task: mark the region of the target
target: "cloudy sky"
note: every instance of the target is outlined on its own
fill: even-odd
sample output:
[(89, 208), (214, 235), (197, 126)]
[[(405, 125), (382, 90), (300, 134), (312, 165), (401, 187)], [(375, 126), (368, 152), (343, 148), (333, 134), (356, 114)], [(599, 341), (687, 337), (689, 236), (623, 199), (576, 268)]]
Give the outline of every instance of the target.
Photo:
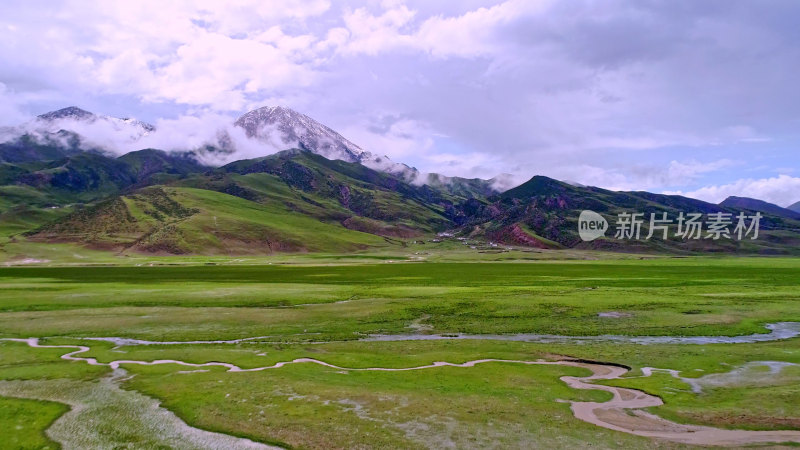
[(186, 126), (207, 127), (211, 121), (230, 120), (249, 110), (266, 105), (286, 105), (329, 125), (362, 147), (428, 171), (471, 177), (511, 173), (520, 182), (536, 174), (614, 189), (678, 192), (716, 202), (731, 194), (758, 197), (786, 206), (800, 199), (800, 25), (800, 2), (795, 0), (483, 1), (384, 0), (378, 1), (281, 0), (277, 1), (4, 1), (0, 7), (0, 125), (14, 125), (47, 111), (74, 104), (92, 112)]

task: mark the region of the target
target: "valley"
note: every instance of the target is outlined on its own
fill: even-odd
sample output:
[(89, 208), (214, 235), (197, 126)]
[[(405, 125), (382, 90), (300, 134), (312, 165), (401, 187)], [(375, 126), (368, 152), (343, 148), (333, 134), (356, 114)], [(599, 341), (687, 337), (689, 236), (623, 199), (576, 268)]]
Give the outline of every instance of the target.
[[(4, 399), (27, 399), (33, 411), (43, 412), (93, 383), (117, 385), (115, 393), (143, 402), (155, 400), (190, 427), (286, 448), (320, 448), (387, 445), (404, 447), (574, 445), (590, 441), (599, 447), (646, 446), (671, 448), (700, 444), (735, 445), (794, 441), (797, 427), (793, 404), (797, 401), (800, 354), (796, 325), (771, 326), (777, 322), (799, 322), (796, 259), (710, 257), (641, 259), (610, 256), (600, 260), (532, 258), (525, 262), (502, 261), (460, 262), (457, 247), (445, 261), (401, 262), (415, 252), (358, 261), (300, 254), (274, 264), (217, 259), (213, 267), (189, 258), (179, 263), (173, 255), (150, 260), (154, 265), (34, 266), (0, 268), (3, 299), (0, 309), (0, 389)], [(43, 434), (57, 439), (66, 422), (40, 423), (23, 437), (33, 443)], [(147, 443), (150, 428), (133, 420), (123, 436), (105, 438)], [(550, 337), (500, 341), (505, 336), (532, 332)], [(88, 419), (97, 406), (89, 406), (84, 415)], [(475, 338), (453, 339), (461, 333)]]
[[(17, 448), (521, 448), (680, 448), (704, 446), (796, 445), (800, 440), (800, 420), (794, 406), (800, 399), (800, 261), (800, 216), (794, 211), (751, 198), (733, 197), (715, 204), (677, 195), (614, 191), (536, 176), (510, 190), (501, 178), (469, 179), (426, 173), (363, 150), (328, 127), (287, 108), (266, 106), (242, 115), (233, 125), (261, 145), (278, 138), (288, 149), (253, 158), (232, 160), (234, 136), (221, 134), (217, 143), (183, 151), (135, 150), (120, 155), (90, 144), (84, 137), (61, 128), (65, 120), (124, 129), (140, 140), (157, 131), (152, 125), (68, 108), (39, 116), (24, 135), (0, 145), (0, 426), (11, 430)], [(596, 227), (635, 211), (641, 214), (759, 216), (758, 238), (692, 239), (678, 237), (681, 225), (671, 224), (651, 239), (620, 239), (609, 232), (589, 241), (580, 236), (579, 215), (593, 210)], [(643, 235), (657, 230), (644, 221)]]
[(799, 2), (790, 0), (554, 1), (494, 0), (431, 2), (417, 0), (47, 1), (5, 0), (0, 9), (0, 385), (0, 450), (346, 450), (794, 449), (800, 445), (800, 92)]
[[(238, 160), (214, 167), (205, 163), (231, 154), (223, 135), (217, 144), (185, 151), (139, 150), (117, 156), (62, 128), (73, 122), (117, 121), (73, 107), (41, 115), (27, 133), (0, 145), (0, 261), (9, 262), (40, 259), (46, 244), (71, 244), (87, 250), (100, 250), (119, 255), (273, 255), (286, 253), (371, 251), (403, 247), (410, 241), (434, 241), (439, 233), (483, 246), (502, 245), (522, 248), (596, 250), (630, 253), (692, 255), (708, 253), (760, 255), (795, 255), (800, 247), (800, 215), (794, 211), (754, 199), (733, 197), (717, 205), (677, 195), (612, 191), (589, 186), (579, 186), (539, 175), (508, 190), (499, 179), (468, 179), (421, 173), (414, 168), (368, 153), (329, 128), (289, 108), (271, 107), (254, 110), (240, 117), (235, 124), (266, 149), (270, 139), (298, 147), (258, 158)], [(610, 235), (585, 243), (578, 237), (578, 218), (582, 210), (592, 210), (612, 224), (625, 212), (677, 216), (681, 213), (761, 215), (758, 239), (690, 239), (656, 234), (653, 239), (618, 239)], [(146, 136), (150, 128), (134, 122), (120, 122)], [(650, 225), (645, 222), (641, 228), (646, 237)], [(672, 236), (679, 230), (674, 223), (670, 227)]]

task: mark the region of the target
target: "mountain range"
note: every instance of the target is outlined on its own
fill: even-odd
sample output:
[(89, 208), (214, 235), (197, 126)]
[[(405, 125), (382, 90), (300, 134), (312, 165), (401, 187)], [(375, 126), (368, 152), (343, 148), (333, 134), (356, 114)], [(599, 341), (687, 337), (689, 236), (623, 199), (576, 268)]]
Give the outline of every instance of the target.
[[(163, 254), (236, 254), (286, 252), (340, 252), (403, 244), (408, 239), (428, 239), (438, 233), (492, 246), (505, 245), (546, 248), (578, 248), (636, 252), (692, 253), (713, 251), (770, 254), (795, 254), (800, 248), (800, 212), (754, 199), (730, 197), (718, 205), (684, 197), (640, 192), (617, 192), (536, 176), (516, 188), (503, 189), (503, 179), (481, 180), (420, 173), (416, 169), (364, 150), (325, 125), (286, 107), (264, 107), (244, 114), (233, 123), (255, 142), (264, 146), (266, 156), (211, 167), (203, 162), (203, 152), (233, 152), (233, 140), (223, 132), (213, 145), (170, 152), (149, 148), (118, 155), (80, 131), (99, 125), (134, 143), (157, 131), (154, 126), (134, 119), (116, 119), (72, 107), (40, 115), (28, 124), (4, 130), (5, 142), (0, 143), (0, 250), (9, 258), (24, 257), (7, 244), (64, 242), (112, 251)], [(585, 243), (578, 234), (578, 217), (582, 210), (594, 210), (612, 224), (622, 212), (631, 211), (676, 216), (682, 212), (762, 214), (759, 239), (686, 240), (680, 239), (619, 240), (610, 235)]]

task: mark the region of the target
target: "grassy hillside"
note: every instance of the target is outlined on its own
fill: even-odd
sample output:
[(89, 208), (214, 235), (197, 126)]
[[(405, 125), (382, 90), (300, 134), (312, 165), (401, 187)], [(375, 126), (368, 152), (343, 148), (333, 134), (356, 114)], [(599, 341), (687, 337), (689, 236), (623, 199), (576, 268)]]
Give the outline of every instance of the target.
[(148, 149), (129, 153), (118, 158), (94, 152), (81, 152), (54, 159), (47, 159), (17, 163), (0, 163), (0, 189), (12, 194), (17, 191), (17, 198), (11, 198), (10, 205), (19, 205), (32, 202), (36, 205), (63, 205), (69, 203), (82, 203), (110, 197), (127, 189), (177, 180), (191, 174), (206, 171), (207, 167), (201, 165), (186, 155), (175, 155), (157, 150)]
[(135, 176), (135, 182), (137, 186), (144, 186), (152, 184), (162, 184), (183, 178), (191, 174), (204, 172), (210, 168), (199, 163), (188, 153), (168, 153), (160, 150), (150, 149), (145, 149), (128, 153), (118, 158), (118, 161), (126, 163)]
[[(754, 213), (754, 209), (729, 204), (717, 205), (683, 197), (640, 192), (616, 192), (593, 187), (575, 186), (540, 176), (503, 193), (485, 197), (490, 192), (482, 180), (436, 178), (430, 185), (413, 185), (396, 176), (353, 163), (329, 159), (304, 150), (288, 150), (267, 157), (238, 161), (213, 170), (200, 164), (189, 155), (146, 149), (115, 158), (89, 152), (68, 155), (55, 160), (0, 163), (0, 240), (22, 239), (23, 232), (35, 241), (89, 244), (94, 248), (169, 254), (242, 254), (284, 252), (344, 251), (383, 244), (384, 240), (363, 235), (380, 236), (388, 240), (414, 239), (455, 228), (461, 238), (546, 249), (574, 248), (645, 253), (695, 253), (800, 254), (800, 222), (790, 214), (777, 215), (765, 208), (758, 240), (687, 240), (674, 238), (675, 224), (668, 239), (621, 240), (613, 238), (618, 213), (643, 213), (642, 237), (647, 236), (650, 213), (666, 213), (673, 219), (681, 213)], [(587, 243), (578, 238), (578, 216), (583, 209), (601, 213), (612, 227), (605, 237)]]
[[(327, 210), (341, 212), (349, 216), (355, 215), (398, 225), (404, 225), (424, 231), (440, 230), (451, 225), (452, 207), (465, 199), (425, 186), (413, 186), (391, 175), (373, 170), (359, 164), (327, 159), (307, 151), (287, 151), (269, 157), (235, 162), (219, 169), (216, 174), (236, 174), (250, 179), (237, 178), (244, 186), (269, 197), (275, 188), (273, 181), (279, 180), (293, 190), (294, 198), (308, 204), (318, 203)], [(262, 177), (266, 173), (273, 177)], [(284, 193), (285, 189), (277, 188)]]
[[(116, 158), (97, 152), (71, 150), (56, 146), (44, 146), (22, 140), (14, 144), (4, 144), (0, 165), (0, 243), (20, 240), (22, 234), (59, 220), (75, 210), (93, 211), (92, 202), (99, 202), (103, 205), (113, 204), (113, 198), (123, 192), (156, 183), (174, 181), (207, 169), (186, 155), (176, 155), (157, 150), (142, 150)], [(53, 225), (53, 229), (59, 229), (70, 234), (82, 234), (85, 230), (71, 230)], [(70, 236), (62, 236), (59, 240), (69, 240)], [(114, 221), (107, 226), (116, 226)]]
[(413, 237), (446, 229), (453, 225), (452, 217), (462, 199), (424, 186), (413, 186), (390, 175), (372, 170), (361, 165), (329, 160), (309, 152), (289, 150), (270, 157), (240, 161), (210, 172), (186, 155), (174, 155), (154, 150), (142, 150), (114, 159), (98, 154), (84, 153), (58, 160), (4, 165), (6, 185), (0, 187), (6, 194), (0, 204), (5, 226), (0, 230), (7, 238), (23, 240), (22, 233), (34, 242), (73, 242), (99, 249), (167, 254), (241, 254), (287, 252), (340, 252), (385, 245), (388, 239)]
[(279, 251), (345, 251), (386, 244), (382, 238), (349, 230), (338, 224), (322, 222), (279, 205), (263, 204), (218, 192), (189, 188), (163, 187), (149, 187), (78, 210), (58, 221), (45, 226), (30, 235), (30, 239), (41, 241), (61, 241), (82, 242), (94, 247), (126, 251), (177, 254), (228, 254), (269, 253)]
[(312, 153), (294, 150), (280, 153), (269, 157), (239, 161), (210, 172), (189, 177), (172, 184), (220, 192), (271, 207), (284, 208), (326, 223), (338, 223), (349, 229), (392, 238), (399, 237), (408, 238), (444, 230), (454, 226), (465, 198), (456, 196), (424, 186), (414, 186), (388, 174), (372, 170), (359, 164), (328, 160)]

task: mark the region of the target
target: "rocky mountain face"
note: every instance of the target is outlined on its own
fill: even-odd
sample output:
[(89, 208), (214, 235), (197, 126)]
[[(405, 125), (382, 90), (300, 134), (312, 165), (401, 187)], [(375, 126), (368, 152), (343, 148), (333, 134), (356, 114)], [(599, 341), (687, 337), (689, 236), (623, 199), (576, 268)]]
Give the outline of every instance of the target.
[[(787, 216), (786, 209), (760, 201), (742, 203), (732, 201), (718, 205), (680, 196), (638, 192), (611, 191), (595, 187), (577, 186), (542, 176), (535, 176), (531, 180), (501, 194), (488, 197), (484, 203), (475, 205), (461, 230), (461, 236), (485, 239), (496, 242), (546, 248), (584, 248), (616, 251), (685, 253), (698, 252), (740, 252), (770, 254), (796, 254), (800, 241), (800, 220)], [(732, 221), (740, 212), (750, 216), (758, 212), (762, 212), (757, 240), (707, 239), (707, 223), (700, 239), (683, 239), (675, 236), (679, 214), (699, 213), (706, 223), (710, 214), (719, 213), (728, 214)], [(603, 237), (590, 242), (583, 242), (578, 232), (580, 214), (587, 209), (600, 214), (615, 231), (620, 214), (639, 213), (642, 221), (640, 239), (616, 239), (614, 231), (610, 231)], [(668, 238), (664, 239), (657, 234), (651, 239), (644, 238), (649, 234), (651, 213), (660, 218), (665, 212), (670, 220)]]

